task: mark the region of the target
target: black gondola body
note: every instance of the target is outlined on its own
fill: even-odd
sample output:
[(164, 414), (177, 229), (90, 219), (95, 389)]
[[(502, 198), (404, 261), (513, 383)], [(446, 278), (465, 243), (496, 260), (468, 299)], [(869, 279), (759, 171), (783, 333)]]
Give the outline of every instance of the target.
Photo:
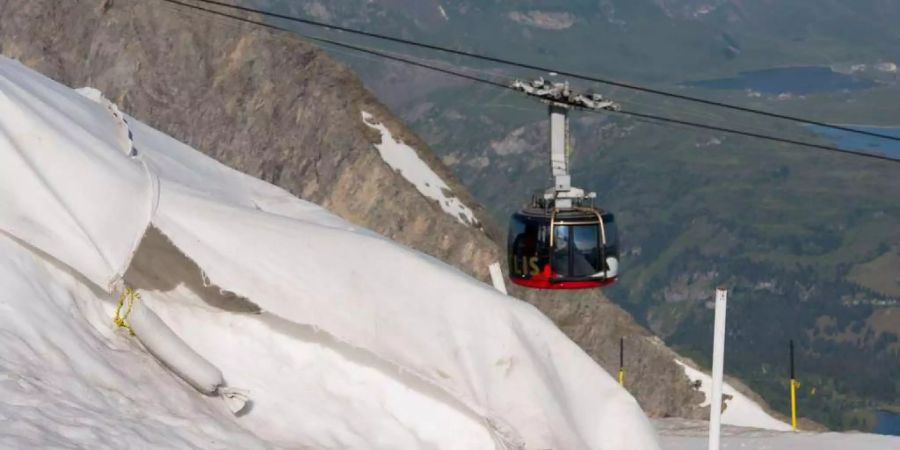
[(516, 284), (536, 289), (582, 289), (603, 287), (615, 282), (618, 272), (619, 261), (616, 225), (614, 215), (601, 209), (590, 206), (580, 206), (564, 209), (542, 206), (540, 202), (535, 202), (530, 206), (512, 215), (508, 235), (508, 264), (511, 281)]
[(511, 216), (508, 234), (508, 273), (513, 283), (531, 288), (544, 289), (582, 289), (603, 287), (616, 281), (619, 274), (618, 239), (614, 215), (592, 204), (596, 195), (572, 186), (569, 171), (569, 156), (571, 152), (568, 125), (568, 112), (572, 107), (597, 110), (617, 110), (620, 106), (595, 94), (578, 94), (570, 89), (568, 83), (549, 83), (540, 79), (530, 83), (516, 82), (512, 87), (543, 101), (549, 105), (550, 145), (550, 167), (554, 185), (534, 197), (529, 205)]

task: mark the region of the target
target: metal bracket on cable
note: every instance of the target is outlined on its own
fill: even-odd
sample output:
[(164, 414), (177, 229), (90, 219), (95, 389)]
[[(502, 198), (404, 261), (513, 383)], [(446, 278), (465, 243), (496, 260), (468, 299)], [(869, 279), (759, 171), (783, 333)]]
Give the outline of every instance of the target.
[(572, 106), (593, 110), (620, 111), (622, 106), (613, 101), (605, 99), (601, 94), (595, 93), (580, 93), (573, 91), (570, 87), (568, 82), (558, 83), (552, 83), (541, 77), (530, 82), (524, 82), (518, 79), (512, 83), (511, 88), (541, 99), (545, 101), (561, 105)]
[(551, 201), (556, 208), (566, 209), (571, 208), (585, 199), (593, 199), (597, 195), (572, 186), (569, 168), (570, 144), (568, 113), (573, 107), (598, 111), (619, 111), (620, 107), (619, 103), (604, 99), (602, 95), (595, 93), (579, 93), (572, 90), (568, 82), (552, 83), (541, 78), (530, 82), (515, 81), (510, 88), (540, 99), (549, 106), (550, 142), (550, 158), (551, 174), (554, 180), (554, 187), (546, 190), (543, 196), (544, 200)]

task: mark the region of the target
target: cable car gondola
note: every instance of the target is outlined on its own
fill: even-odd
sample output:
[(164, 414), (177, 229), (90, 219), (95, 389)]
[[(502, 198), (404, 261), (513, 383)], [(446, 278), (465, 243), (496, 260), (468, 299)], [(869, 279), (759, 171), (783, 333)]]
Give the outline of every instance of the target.
[(511, 282), (526, 287), (540, 289), (582, 289), (603, 287), (616, 281), (618, 274), (619, 259), (617, 233), (614, 214), (594, 206), (593, 202), (596, 195), (571, 186), (568, 170), (568, 141), (567, 112), (572, 105), (594, 109), (614, 109), (618, 106), (595, 95), (589, 96), (573, 94), (566, 84), (551, 84), (539, 80), (529, 84), (517, 82), (514, 87), (530, 95), (540, 97), (550, 105), (551, 166), (556, 185), (546, 190), (542, 195), (534, 196), (526, 207), (512, 215), (508, 232), (508, 270)]
[(555, 208), (536, 202), (512, 215), (509, 230), (509, 273), (513, 283), (532, 288), (545, 289), (580, 289), (602, 287), (614, 282), (618, 274), (618, 257), (617, 234), (614, 215), (601, 209), (588, 206), (581, 206), (570, 209)]

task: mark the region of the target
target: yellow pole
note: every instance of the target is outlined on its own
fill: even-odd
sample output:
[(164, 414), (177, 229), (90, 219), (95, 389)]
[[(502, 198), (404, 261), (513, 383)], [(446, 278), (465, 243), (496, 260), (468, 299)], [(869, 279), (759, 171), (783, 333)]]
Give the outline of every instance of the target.
[(796, 391), (800, 384), (795, 379), (791, 379), (790, 382), (791, 410), (791, 422), (792, 428), (795, 432), (797, 429), (797, 418), (796, 395)]
[(618, 380), (620, 385), (624, 387), (625, 374), (624, 363), (624, 337), (620, 337), (620, 366), (618, 374)]
[(790, 363), (790, 390), (791, 412), (791, 423), (793, 432), (797, 430), (797, 414), (796, 391), (800, 384), (796, 379), (794, 360), (794, 343), (791, 339), (789, 343)]
[(625, 372), (624, 368), (620, 368), (619, 370), (618, 377), (619, 384), (622, 386), (624, 386), (625, 376)]

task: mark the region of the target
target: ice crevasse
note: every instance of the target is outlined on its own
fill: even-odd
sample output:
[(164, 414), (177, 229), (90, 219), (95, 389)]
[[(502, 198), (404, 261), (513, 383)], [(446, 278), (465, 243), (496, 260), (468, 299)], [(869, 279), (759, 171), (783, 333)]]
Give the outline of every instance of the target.
[[(636, 401), (550, 321), (530, 305), (507, 296), (445, 264), (355, 226), (276, 187), (233, 170), (121, 112), (94, 90), (73, 91), (8, 58), (0, 58), (0, 311), (0, 345), (9, 350), (0, 359), (0, 414), (16, 425), (0, 432), (0, 445), (38, 445), (67, 440), (115, 449), (108, 436), (140, 446), (228, 447), (521, 449), (657, 449), (656, 436)], [(194, 391), (146, 353), (144, 346), (109, 323), (118, 295), (125, 285), (138, 289), (144, 302), (178, 337), (220, 371), (229, 385), (246, 389), (252, 403), (235, 417), (223, 404)]]

